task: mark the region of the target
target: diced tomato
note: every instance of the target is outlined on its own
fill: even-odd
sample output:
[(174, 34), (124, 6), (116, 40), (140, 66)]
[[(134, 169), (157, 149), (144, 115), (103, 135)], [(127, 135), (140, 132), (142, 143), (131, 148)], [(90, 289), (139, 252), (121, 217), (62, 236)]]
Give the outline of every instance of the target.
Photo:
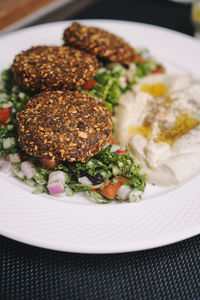
[(0, 110), (0, 125), (2, 125), (6, 126), (7, 124), (6, 122), (11, 115), (11, 110), (10, 108), (7, 108)]
[[(110, 182), (101, 190), (101, 194), (107, 198), (111, 200), (113, 200), (115, 197), (119, 188), (123, 185), (123, 181), (129, 182), (131, 181), (123, 177), (114, 177), (111, 182)], [(113, 179), (118, 179), (118, 182), (114, 183), (113, 184)]]
[(134, 57), (134, 62), (138, 62), (143, 63), (144, 61), (145, 60), (141, 57), (143, 56), (137, 55)]
[(118, 190), (122, 184), (121, 182), (115, 183), (114, 184), (111, 182), (102, 189), (101, 194), (107, 198), (112, 200), (114, 199), (116, 195)]
[(117, 150), (116, 153), (119, 154), (123, 154), (127, 153), (127, 151)]
[(91, 191), (96, 192), (98, 190), (96, 189), (91, 189)]
[(128, 77), (125, 79), (126, 83), (129, 83), (130, 81), (130, 79)]
[(109, 137), (109, 144), (112, 145), (114, 144), (114, 139), (111, 137)]
[(94, 79), (89, 80), (87, 83), (84, 84), (83, 89), (87, 90), (91, 90), (96, 82)]
[(165, 72), (165, 68), (163, 67), (157, 67), (151, 72), (154, 73), (161, 73)]
[(54, 160), (51, 160), (46, 158), (42, 158), (38, 160), (40, 160), (40, 162), (44, 168), (49, 169), (53, 168), (59, 164), (60, 163)]

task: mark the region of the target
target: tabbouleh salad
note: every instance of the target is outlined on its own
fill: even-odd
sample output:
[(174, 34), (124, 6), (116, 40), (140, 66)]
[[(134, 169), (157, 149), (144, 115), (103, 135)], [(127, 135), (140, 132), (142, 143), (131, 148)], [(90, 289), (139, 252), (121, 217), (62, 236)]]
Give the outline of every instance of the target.
[[(45, 168), (38, 158), (27, 155), (20, 147), (18, 143), (18, 126), (16, 118), (17, 114), (24, 108), (28, 100), (32, 95), (25, 92), (16, 84), (11, 68), (3, 71), (1, 77), (0, 102), (0, 167), (2, 172), (10, 172), (15, 177), (29, 185), (34, 187), (33, 193), (47, 193), (52, 195), (67, 196), (71, 196), (76, 192), (85, 192), (98, 203), (108, 203), (114, 200), (121, 202), (125, 200), (132, 201), (139, 201), (146, 187), (146, 176), (140, 173), (140, 166), (136, 165), (132, 156), (129, 154), (128, 149), (121, 149), (111, 138), (105, 147), (96, 155), (88, 159), (85, 163), (77, 162), (63, 162), (51, 168)], [(107, 63), (100, 61), (98, 71), (94, 78), (85, 84), (82, 88), (78, 88), (79, 91), (86, 93), (104, 103), (111, 112), (118, 103), (120, 96), (130, 89), (136, 83), (139, 78), (151, 73), (159, 73), (164, 71), (164, 67), (151, 58), (146, 50), (137, 51), (134, 61), (128, 68), (118, 63)]]

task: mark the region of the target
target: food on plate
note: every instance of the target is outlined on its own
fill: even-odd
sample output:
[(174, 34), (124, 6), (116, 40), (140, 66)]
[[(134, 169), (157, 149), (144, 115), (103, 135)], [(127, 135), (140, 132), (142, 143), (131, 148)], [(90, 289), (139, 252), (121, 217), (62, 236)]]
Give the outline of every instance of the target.
[(118, 104), (120, 96), (132, 87), (136, 83), (137, 79), (151, 73), (163, 73), (165, 70), (163, 66), (152, 58), (146, 49), (135, 49), (122, 39), (102, 29), (82, 25), (78, 23), (74, 23), (64, 31), (63, 39), (67, 45), (81, 49), (91, 53), (97, 56), (99, 64), (97, 74), (79, 89), (103, 102), (112, 113), (114, 107)]
[(120, 96), (126, 93), (140, 78), (152, 73), (162, 73), (166, 70), (162, 65), (154, 60), (146, 49), (135, 49), (122, 39), (104, 30), (73, 23), (64, 33), (65, 46), (37, 46), (21, 52), (15, 58), (11, 68), (2, 72), (3, 85), (0, 94), (0, 167), (3, 172), (11, 172), (11, 174), (34, 188), (35, 193), (47, 193), (58, 196), (71, 195), (75, 192), (85, 191), (98, 203), (107, 203), (114, 200), (121, 202), (126, 200), (131, 201), (139, 201), (146, 186), (146, 176), (142, 174), (140, 167), (127, 150), (113, 142), (111, 136), (112, 126), (110, 113), (119, 102)]
[(157, 74), (144, 77), (129, 91), (121, 97), (119, 105), (116, 109), (115, 114), (116, 118), (115, 125), (115, 140), (123, 146), (127, 146), (138, 163), (142, 164), (142, 169), (151, 183), (162, 185), (171, 185), (181, 183), (195, 175), (200, 171), (200, 81), (188, 75), (170, 74)]
[(117, 36), (102, 29), (83, 25), (75, 22), (69, 27), (64, 31), (63, 39), (66, 44), (86, 51), (99, 57), (99, 58), (114, 62), (118, 62), (123, 64), (128, 65), (133, 62), (135, 57), (136, 53), (133, 47), (132, 47), (126, 42), (121, 38)]
[(67, 89), (74, 89), (86, 83), (89, 79), (95, 75), (98, 67), (98, 62), (95, 56), (85, 52), (67, 46), (63, 47), (53, 46), (37, 46), (22, 52), (16, 56), (12, 65), (12, 71), (18, 85), (29, 92), (38, 92), (44, 90)]
[(138, 55), (135, 57), (135, 61), (131, 63), (128, 67), (123, 65), (119, 63), (111, 63), (99, 61), (99, 67), (97, 72), (93, 79), (90, 80), (80, 89), (84, 92), (96, 98), (104, 103), (108, 108), (112, 112), (114, 112), (114, 107), (118, 105), (120, 97), (129, 90), (130, 90), (135, 83), (141, 78), (147, 75), (153, 73), (156, 69), (156, 73), (162, 73), (166, 71), (163, 66), (155, 61), (149, 54), (147, 50), (142, 49), (137, 51)]
[(11, 70), (7, 70), (2, 73), (3, 86), (0, 92), (1, 105), (0, 116), (2, 123), (0, 127), (0, 167), (3, 172), (9, 172), (14, 176), (34, 188), (34, 193), (46, 193), (56, 196), (72, 196), (76, 192), (86, 192), (88, 197), (99, 203), (108, 203), (114, 200), (119, 202), (140, 200), (146, 186), (146, 177), (142, 173), (140, 169), (126, 149), (122, 149), (114, 143), (110, 135), (112, 130), (111, 115), (103, 104), (87, 95), (76, 91), (44, 91), (32, 97), (24, 92), (16, 83)]
[(146, 177), (140, 169), (126, 147), (121, 147), (114, 142), (111, 137), (112, 131), (111, 112), (114, 113), (114, 107), (118, 105), (121, 95), (125, 95), (145, 75), (165, 72), (164, 67), (150, 56), (149, 52), (145, 49), (135, 49), (122, 39), (104, 30), (73, 23), (64, 33), (65, 46), (41, 46), (33, 47), (18, 54), (15, 58), (11, 68), (2, 72), (3, 87), (0, 91), (0, 167), (3, 172), (11, 172), (11, 174), (34, 188), (34, 192), (39, 193), (43, 192), (58, 196), (71, 195), (75, 192), (87, 192), (97, 203), (106, 203), (116, 200), (120, 202), (125, 201), (139, 201), (146, 186)]
[(21, 147), (24, 150), (30, 155), (41, 158), (44, 158), (60, 162), (67, 160), (70, 162), (77, 161), (85, 162), (87, 158), (89, 158), (100, 152), (107, 142), (112, 132), (112, 127), (111, 114), (103, 104), (97, 100), (85, 94), (75, 91), (48, 91), (40, 93), (30, 99), (23, 110), (17, 115), (18, 125), (18, 140)]

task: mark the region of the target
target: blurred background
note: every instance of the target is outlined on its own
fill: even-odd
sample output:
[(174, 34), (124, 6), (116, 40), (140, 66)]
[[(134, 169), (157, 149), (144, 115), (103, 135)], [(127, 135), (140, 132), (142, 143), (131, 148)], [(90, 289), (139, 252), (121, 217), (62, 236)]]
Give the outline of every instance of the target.
[(75, 19), (117, 19), (134, 21), (157, 25), (165, 27), (191, 35), (193, 35), (194, 29), (191, 19), (192, 4), (192, 0), (178, 0), (174, 1), (166, 0), (16, 0), (0, 0), (0, 35), (23, 27), (50, 22), (57, 21)]

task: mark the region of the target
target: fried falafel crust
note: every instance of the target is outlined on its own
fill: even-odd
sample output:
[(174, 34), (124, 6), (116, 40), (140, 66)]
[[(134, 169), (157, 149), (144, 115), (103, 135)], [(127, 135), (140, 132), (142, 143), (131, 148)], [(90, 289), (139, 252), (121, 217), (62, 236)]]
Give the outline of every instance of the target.
[(128, 65), (134, 61), (135, 51), (130, 45), (121, 38), (117, 36), (102, 29), (93, 27), (85, 26), (78, 23), (74, 22), (71, 26), (64, 30), (63, 39), (67, 45), (70, 45), (77, 48), (82, 49), (101, 58), (106, 59), (113, 62), (119, 62), (123, 64)]
[(27, 91), (32, 92), (38, 92), (44, 90), (69, 89), (74, 89), (81, 86), (97, 73), (98, 65), (98, 61), (95, 56), (83, 51), (69, 47), (57, 46), (37, 46), (21, 52), (16, 56), (12, 65), (12, 69), (15, 78), (18, 84)]
[(91, 157), (98, 153), (105, 145), (112, 132), (112, 127), (111, 114), (105, 106), (97, 100), (85, 94), (75, 91), (44, 91), (29, 100), (24, 110), (20, 112), (17, 118), (18, 122), (18, 140), (20, 145), (29, 155), (41, 158), (45, 158), (57, 161), (63, 161), (67, 160), (71, 162), (76, 161), (85, 162), (87, 158)]

